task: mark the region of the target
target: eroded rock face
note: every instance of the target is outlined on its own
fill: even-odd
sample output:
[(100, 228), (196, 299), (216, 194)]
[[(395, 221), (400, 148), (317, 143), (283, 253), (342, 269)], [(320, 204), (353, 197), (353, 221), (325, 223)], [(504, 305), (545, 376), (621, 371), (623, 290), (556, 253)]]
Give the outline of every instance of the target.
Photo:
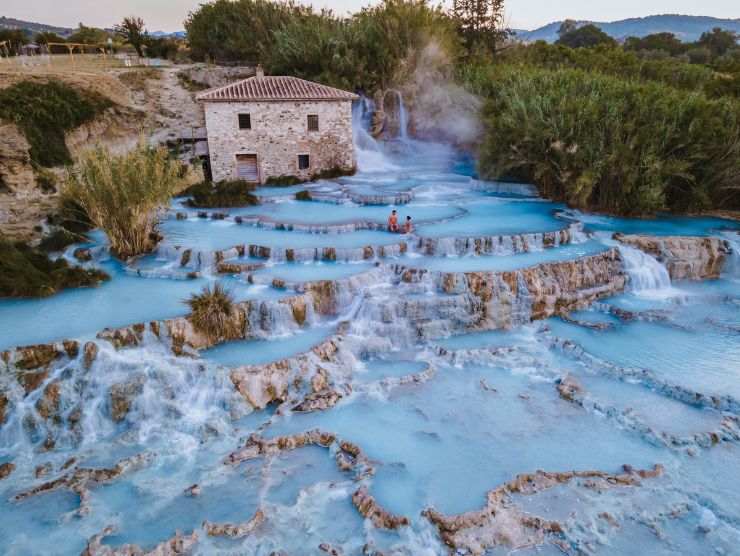
[[(402, 282), (411, 284), (420, 283), (431, 284), (448, 296), (440, 300), (432, 299), (433, 306), (426, 308), (427, 301), (415, 301), (419, 309), (433, 308), (439, 319), (443, 303), (449, 303), (456, 296), (450, 308), (458, 320), (463, 316), (470, 321), (465, 328), (493, 329), (506, 328), (570, 311), (585, 308), (599, 298), (613, 295), (623, 290), (627, 281), (618, 249), (614, 248), (598, 254), (571, 260), (542, 264), (518, 270), (498, 272), (430, 272), (426, 270), (399, 266), (395, 267), (395, 272)], [(412, 303), (408, 302), (403, 305), (410, 308)]]
[(719, 277), (724, 264), (731, 252), (730, 243), (723, 239), (715, 237), (663, 236), (629, 235), (618, 233), (612, 237), (620, 242), (640, 250), (651, 255), (666, 266), (671, 279), (678, 280), (685, 279), (692, 280), (713, 279)]
[(132, 405), (135, 398), (143, 392), (144, 380), (141, 376), (135, 379), (127, 382), (112, 385), (109, 392), (110, 410), (111, 417), (114, 422), (120, 422), (125, 419)]
[(637, 470), (625, 464), (622, 474), (612, 474), (602, 471), (538, 472), (518, 475), (515, 479), (496, 488), (488, 493), (486, 506), (481, 510), (448, 516), (429, 508), (422, 513), (438, 528), (442, 540), (453, 549), (468, 554), (480, 555), (497, 546), (505, 546), (514, 549), (543, 544), (548, 537), (557, 542), (552, 536), (561, 534), (564, 530), (560, 523), (529, 514), (518, 508), (511, 498), (511, 494), (532, 495), (561, 484), (577, 482), (577, 487), (595, 490), (603, 490), (618, 487), (640, 486), (642, 480), (660, 476), (663, 472), (663, 466), (659, 464), (648, 470)]
[(0, 425), (3, 425), (5, 422), (7, 410), (8, 405), (9, 401), (6, 394), (4, 392), (0, 392)]

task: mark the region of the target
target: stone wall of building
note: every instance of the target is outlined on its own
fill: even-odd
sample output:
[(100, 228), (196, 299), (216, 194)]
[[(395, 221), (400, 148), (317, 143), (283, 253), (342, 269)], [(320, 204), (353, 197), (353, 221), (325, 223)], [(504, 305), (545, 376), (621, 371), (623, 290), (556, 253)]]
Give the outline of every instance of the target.
[[(257, 154), (260, 181), (264, 182), (270, 177), (291, 175), (303, 179), (309, 179), (318, 172), (337, 167), (347, 170), (355, 169), (355, 157), (352, 133), (352, 101), (275, 101), (271, 102), (204, 102), (213, 180), (236, 179), (236, 154)], [(319, 119), (319, 131), (308, 132), (307, 116), (316, 114)], [(239, 129), (238, 115), (249, 113), (251, 118), (251, 129)], [(309, 154), (311, 166), (306, 170), (298, 170), (298, 158), (299, 154)]]

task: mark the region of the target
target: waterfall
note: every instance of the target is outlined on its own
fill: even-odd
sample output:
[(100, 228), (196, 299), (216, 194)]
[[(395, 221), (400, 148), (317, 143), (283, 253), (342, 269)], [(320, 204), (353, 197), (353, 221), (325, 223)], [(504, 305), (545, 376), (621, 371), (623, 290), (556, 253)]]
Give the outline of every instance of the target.
[(722, 232), (722, 237), (730, 244), (731, 252), (724, 266), (722, 274), (725, 277), (731, 280), (740, 280), (740, 232)]
[(387, 160), (378, 141), (368, 132), (375, 107), (371, 99), (362, 96), (359, 101), (355, 102), (352, 109), (353, 143), (355, 147), (358, 169), (364, 172), (379, 172), (392, 170), (398, 168)]
[(625, 269), (630, 279), (629, 285), (630, 290), (641, 296), (652, 297), (669, 297), (677, 293), (671, 285), (670, 277), (666, 267), (652, 256), (632, 247), (620, 244), (618, 246), (624, 262)]
[(399, 137), (402, 141), (406, 141), (408, 138), (408, 116), (404, 102), (402, 94), (400, 91), (396, 91), (398, 99), (399, 107)]

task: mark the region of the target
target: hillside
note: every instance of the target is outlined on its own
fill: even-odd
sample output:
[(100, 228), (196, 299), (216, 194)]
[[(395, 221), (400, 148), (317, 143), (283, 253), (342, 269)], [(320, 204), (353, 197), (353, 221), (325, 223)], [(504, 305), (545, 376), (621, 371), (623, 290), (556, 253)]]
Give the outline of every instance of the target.
[[(712, 17), (666, 14), (637, 18), (632, 18), (611, 22), (577, 21), (579, 26), (591, 23), (599, 27), (605, 32), (616, 39), (623, 39), (630, 36), (642, 37), (651, 34), (663, 32), (670, 32), (684, 42), (689, 42), (698, 40), (701, 34), (716, 27), (740, 33), (740, 19), (722, 19)], [(553, 42), (558, 39), (557, 32), (563, 21), (557, 21), (531, 31), (516, 31), (517, 37), (525, 41), (533, 42), (539, 40)]]
[(66, 38), (74, 32), (74, 29), (70, 28), (53, 26), (41, 23), (31, 22), (8, 17), (0, 16), (0, 29), (25, 29), (29, 30), (33, 33), (46, 32), (51, 32)]

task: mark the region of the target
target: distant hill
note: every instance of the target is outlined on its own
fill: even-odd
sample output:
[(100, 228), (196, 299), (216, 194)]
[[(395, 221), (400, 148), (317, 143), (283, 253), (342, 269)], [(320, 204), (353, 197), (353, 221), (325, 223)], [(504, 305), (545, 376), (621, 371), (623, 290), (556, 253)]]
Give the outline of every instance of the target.
[[(630, 36), (642, 37), (651, 34), (663, 32), (673, 33), (676, 37), (685, 42), (692, 42), (698, 40), (701, 34), (716, 27), (740, 33), (740, 19), (723, 19), (711, 17), (666, 14), (634, 18), (611, 22), (577, 21), (578, 25), (594, 24), (617, 40), (622, 40)], [(517, 38), (530, 42), (541, 40), (554, 43), (558, 38), (557, 32), (563, 21), (557, 21), (531, 31), (516, 31)]]
[[(41, 23), (32, 22), (0, 16), (0, 29), (20, 29), (27, 30), (34, 34), (41, 32), (52, 32), (62, 37), (67, 38), (77, 30), (73, 28), (58, 27)], [(153, 37), (160, 38), (165, 37), (184, 38), (186, 34), (184, 30), (170, 33), (161, 31), (155, 31), (150, 33)], [(106, 29), (106, 31), (112, 32), (112, 29)]]
[(0, 29), (25, 29), (31, 31), (33, 34), (41, 32), (52, 32), (65, 38), (72, 34), (75, 30), (71, 28), (60, 27), (33, 22), (26, 21), (0, 16)]

